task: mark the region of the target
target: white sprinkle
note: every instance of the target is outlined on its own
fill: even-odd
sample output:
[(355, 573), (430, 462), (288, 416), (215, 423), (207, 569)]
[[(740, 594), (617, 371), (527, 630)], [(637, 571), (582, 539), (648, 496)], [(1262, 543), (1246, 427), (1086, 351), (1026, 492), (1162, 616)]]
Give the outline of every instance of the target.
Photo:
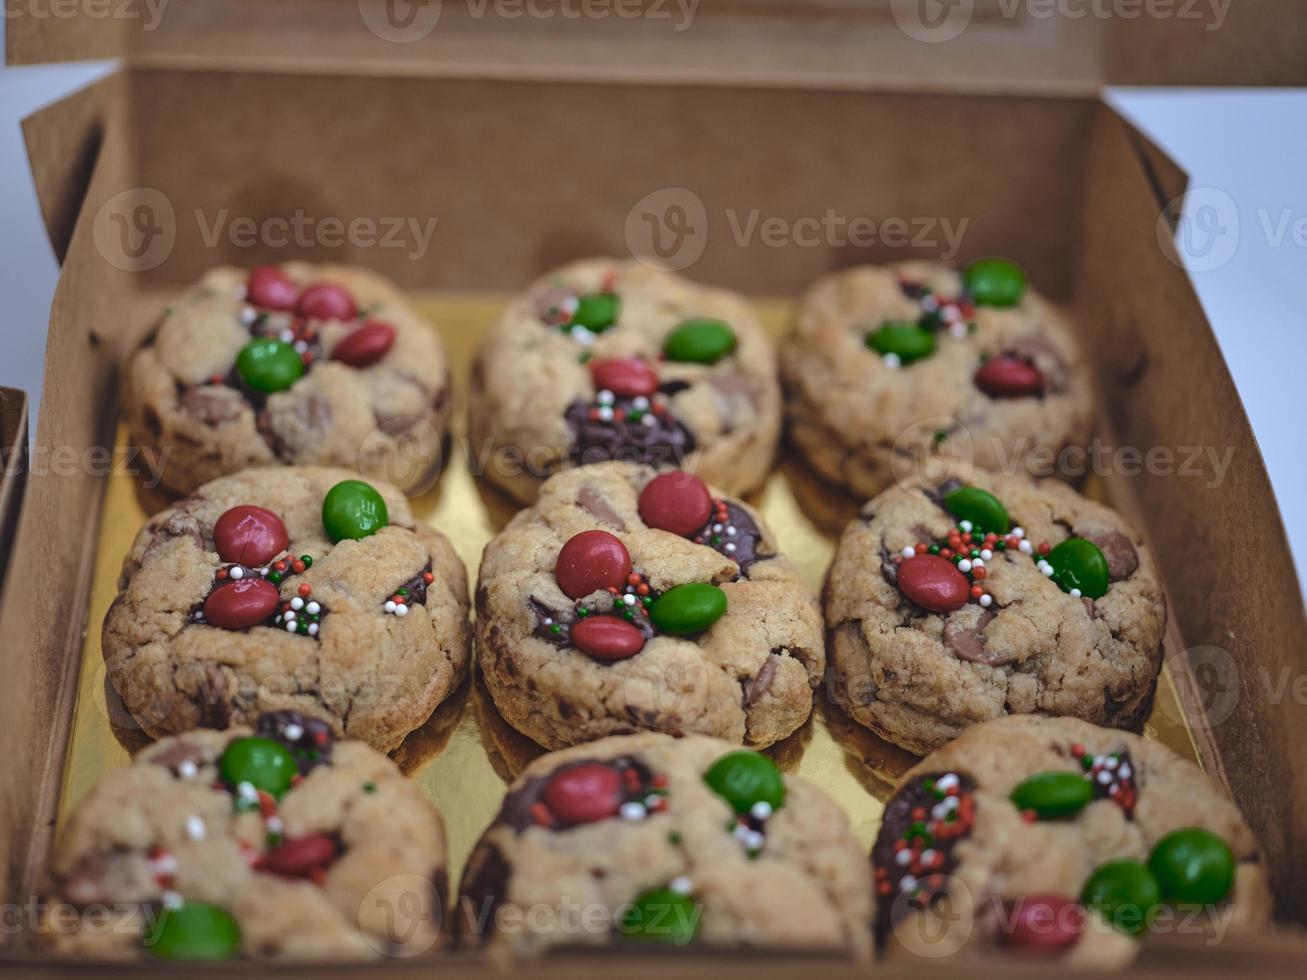
[(983, 568), (985, 565), (985, 560), (982, 558), (976, 558), (971, 560), (971, 564), (973, 569), (978, 568)]
[(930, 313), (939, 310), (939, 299), (933, 294), (927, 294), (920, 299), (920, 305), (923, 311)]
[(258, 570), (260, 576), (265, 577), (268, 575), (269, 569), (266, 565)]
[(1082, 595), (1081, 590), (1077, 588), (1073, 588), (1069, 591), (1069, 595), (1074, 598), (1080, 598)]
[(1123, 780), (1131, 778), (1132, 770), (1128, 763), (1122, 763), (1117, 770), (1118, 777)]
[(598, 409), (598, 416), (601, 421), (611, 421), (614, 416), (613, 407), (604, 405)]
[(885, 353), (882, 358), (884, 365), (889, 368), (894, 369), (901, 367), (901, 360), (900, 356), (894, 353)]
[(229, 571), (230, 578), (234, 580), (238, 580), (242, 578), (244, 574), (244, 570), (239, 566), (233, 566)]
[(280, 817), (274, 815), (268, 817), (265, 822), (266, 829), (271, 833), (279, 834), (283, 832), (284, 828), (283, 822)]
[(287, 632), (294, 633), (297, 628), (296, 623), (292, 621), (285, 622), (285, 627)]
[(648, 414), (642, 417), (642, 422), (645, 426), (652, 427), (657, 424), (657, 419), (655, 415), (651, 414)]
[(302, 598), (298, 596), (294, 596), (290, 601), (291, 610), (300, 610), (305, 606)]
[(915, 889), (917, 884), (917, 878), (912, 875), (904, 875), (900, 881), (900, 890), (904, 892), (909, 892)]
[(724, 551), (728, 553), (732, 553), (736, 551), (736, 545), (728, 541), (724, 546)]
[(622, 599), (623, 603), (627, 606), (634, 606), (636, 602), (636, 598), (634, 594), (628, 594), (624, 595)]
[(742, 823), (737, 823), (733, 830), (733, 836), (742, 842), (746, 840), (751, 831), (747, 825)]
[(204, 622), (204, 615), (202, 610), (197, 610), (194, 616), (194, 620), (197, 622)]
[(636, 821), (643, 820), (647, 815), (647, 811), (644, 805), (638, 802), (632, 801), (622, 804), (619, 811), (621, 818), (630, 821)]
[(240, 319), (243, 325), (248, 326), (252, 324), (257, 318), (257, 311), (252, 307), (247, 305), (242, 307), (240, 314)]
[(981, 549), (981, 558), (985, 561), (992, 560), (993, 556), (992, 550), (988, 549)]
[(906, 848), (895, 853), (895, 859), (896, 863), (901, 866), (905, 866), (910, 863), (912, 856), (912, 851)]
[(1047, 577), (1051, 577), (1054, 573), (1053, 567), (1049, 565), (1045, 565), (1040, 567), (1040, 571)]
[(296, 619), (296, 615), (295, 611), (291, 610), (287, 610), (283, 615), (283, 619), (288, 622), (294, 621)]
[(675, 878), (669, 883), (669, 889), (675, 893), (681, 895), (687, 895), (691, 893), (693, 889), (693, 885), (691, 879), (687, 876), (682, 875)]
[(177, 772), (178, 776), (184, 779), (190, 779), (195, 778), (198, 774), (198, 766), (193, 760), (182, 760), (177, 767)]
[(599, 391), (597, 394), (597, 400), (600, 405), (612, 405), (615, 401), (615, 396), (612, 391), (605, 389)]
[(962, 314), (958, 307), (952, 303), (948, 303), (942, 309), (942, 316), (946, 321), (953, 322), (960, 320)]
[(304, 731), (302, 726), (296, 723), (290, 723), (284, 726), (283, 731), (284, 736), (292, 741), (296, 741), (303, 736)]
[(946, 792), (951, 789), (959, 786), (959, 779), (957, 775), (953, 773), (948, 773), (936, 781), (936, 787), (941, 790)]
[(307, 343), (302, 340), (298, 340), (293, 345), (295, 350), (301, 354), (307, 351), (308, 347)]
[(174, 909), (180, 907), (183, 903), (183, 897), (176, 891), (169, 890), (164, 892), (161, 898), (162, 904), (167, 908)]
[(1114, 757), (1109, 756), (1104, 762), (1104, 766), (1108, 769), (1116, 769), (1120, 762)]
[(957, 567), (960, 572), (966, 573), (972, 570), (972, 562), (967, 559), (963, 559), (958, 562)]
[(383, 608), (386, 613), (394, 613), (396, 609), (396, 602), (389, 600), (387, 600), (384, 605)]
[(206, 835), (206, 827), (204, 822), (199, 816), (191, 815), (186, 818), (185, 827), (185, 832), (188, 838), (194, 841), (200, 841), (205, 839)]
[(912, 546), (907, 546), (902, 549), (901, 553), (902, 557), (907, 558), (915, 557), (915, 548)]
[(733, 525), (728, 525), (725, 529), (725, 534), (729, 537), (733, 537), (737, 535), (737, 528)]
[(1025, 532), (1023, 528), (1019, 526), (1012, 528), (1010, 535), (1018, 539), (1023, 539), (1025, 536)]
[(165, 852), (150, 860), (150, 865), (157, 875), (167, 875), (175, 873), (179, 865), (175, 855), (169, 852)]
[(634, 408), (640, 410), (648, 410), (650, 403), (648, 398), (644, 396), (638, 396), (634, 398), (632, 403)]
[(1033, 553), (1033, 547), (1028, 540), (1020, 540), (1018, 547), (1023, 554), (1029, 555)]
[(237, 784), (237, 795), (243, 799), (249, 801), (258, 801), (258, 793), (255, 787), (247, 781), (242, 781)]
[(553, 624), (553, 618), (545, 617), (542, 621), (542, 625), (549, 626)]
[(958, 320), (950, 324), (949, 328), (951, 336), (956, 339), (965, 339), (968, 333), (968, 326), (964, 321)]
[(749, 830), (744, 839), (745, 846), (751, 850), (761, 850), (765, 843), (765, 836), (759, 831)]
[(757, 802), (751, 807), (750, 812), (753, 817), (758, 820), (763, 821), (767, 820), (773, 814), (773, 808), (767, 801), (763, 800)]
[(713, 532), (720, 533), (723, 529), (723, 525), (720, 523), (714, 523), (711, 529)]
[(993, 602), (992, 596), (986, 593), (981, 595), (978, 600), (979, 604), (983, 607), (988, 608)]
[(1114, 780), (1111, 772), (1105, 769), (1098, 773), (1097, 780), (1101, 785), (1108, 785)]
[(316, 623), (311, 623), (308, 627), (308, 635), (313, 636), (318, 635), (319, 629), (319, 625)]
[(395, 615), (402, 618), (408, 614), (408, 606), (405, 604), (397, 604), (395, 611)]
[(595, 341), (595, 335), (587, 328), (580, 325), (576, 325), (571, 328), (569, 332), (571, 337), (576, 341), (584, 346), (591, 346)]
[(286, 343), (291, 343), (294, 339), (294, 333), (289, 329), (282, 329), (278, 335), (278, 339)]
[(935, 856), (936, 852), (932, 849), (925, 849), (921, 855), (922, 864), (929, 867)]
[(973, 530), (974, 526), (969, 520), (963, 520), (959, 522), (959, 529), (964, 533), (968, 533)]
[(311, 615), (317, 615), (321, 610), (320, 604), (315, 601), (309, 601), (304, 609)]

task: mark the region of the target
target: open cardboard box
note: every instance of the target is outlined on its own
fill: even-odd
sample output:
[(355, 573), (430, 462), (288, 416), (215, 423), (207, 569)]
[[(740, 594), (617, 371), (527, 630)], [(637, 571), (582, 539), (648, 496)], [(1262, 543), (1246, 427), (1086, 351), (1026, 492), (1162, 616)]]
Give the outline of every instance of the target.
[[(1225, 476), (1131, 473), (1127, 463), (1102, 476), (1109, 500), (1150, 535), (1171, 597), (1168, 660), (1201, 762), (1227, 784), (1264, 844), (1282, 922), (1307, 924), (1307, 769), (1292, 762), (1306, 721), (1307, 621), (1276, 504), (1236, 392), (1186, 274), (1165, 248), (1186, 177), (1096, 95), (1103, 80), (1185, 81), (1267, 81), (1293, 79), (1303, 18), (1268, 1), (1236, 5), (1223, 32), (1198, 33), (1182, 20), (1150, 22), (1128, 38), (1117, 23), (1012, 21), (981, 0), (976, 28), (954, 46), (906, 40), (888, 6), (743, 0), (704, 11), (684, 40), (654, 21), (585, 21), (567, 33), (546, 18), (484, 19), (448, 3), (437, 31), (411, 45), (390, 43), (361, 25), (368, 2), (258, 3), (190, 3), (151, 32), (88, 18), (8, 22), (11, 63), (97, 54), (125, 55), (124, 69), (30, 118), (25, 127), (38, 194), (63, 269), (50, 319), (45, 390), (25, 495), (12, 479), (0, 491), (8, 515), (24, 499), (0, 606), (5, 684), (0, 687), (0, 865), (6, 902), (37, 893), (51, 840), (75, 703), (104, 475), (38, 465), (58, 446), (80, 455), (114, 444), (118, 366), (169, 294), (214, 266), (305, 258), (367, 264), (420, 293), (506, 293), (570, 257), (626, 253), (632, 206), (660, 188), (688, 188), (704, 203), (703, 253), (685, 274), (759, 296), (791, 296), (831, 267), (942, 254), (941, 221), (968, 222), (956, 260), (1001, 253), (1022, 262), (1039, 288), (1072, 311), (1096, 371), (1103, 434), (1121, 448), (1231, 451)], [(284, 218), (298, 211), (316, 219), (438, 218), (427, 252), (346, 242), (246, 246), (212, 230), (217, 217)], [(1248, 946), (1193, 949), (1163, 941), (1149, 947), (1137, 968), (1145, 975), (1295, 969), (1306, 946), (1286, 936)], [(737, 227), (755, 212), (761, 217), (903, 219), (908, 240), (855, 245), (739, 242)], [(693, 975), (776, 975), (815, 968), (810, 959), (681, 955), (674, 969)], [(538, 973), (609, 973), (612, 959), (555, 957)], [(1237, 685), (1214, 718), (1209, 646), (1229, 654), (1219, 683)], [(78, 969), (33, 959), (16, 935), (0, 956), (33, 972)], [(665, 972), (664, 957), (622, 959), (624, 975)], [(483, 974), (476, 961), (458, 955), (438, 963), (448, 975)], [(835, 976), (866, 969), (823, 959), (819, 968)], [(1250, 40), (1264, 44), (1255, 63), (1244, 58)]]

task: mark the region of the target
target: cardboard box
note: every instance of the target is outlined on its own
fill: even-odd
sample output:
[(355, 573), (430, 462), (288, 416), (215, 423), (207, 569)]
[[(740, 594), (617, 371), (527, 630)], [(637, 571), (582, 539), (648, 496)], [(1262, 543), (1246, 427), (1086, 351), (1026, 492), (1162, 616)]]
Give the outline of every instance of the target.
[[(1133, 34), (1117, 23), (1012, 22), (985, 0), (959, 45), (906, 41), (890, 4), (737, 2), (707, 9), (683, 42), (653, 20), (568, 23), (551, 18), (486, 19), (447, 3), (435, 32), (404, 45), (358, 27), (365, 2), (188, 3), (153, 31), (82, 19), (8, 22), (11, 63), (116, 52), (128, 58), (122, 71), (28, 119), (25, 130), (42, 209), (63, 270), (50, 317), (46, 380), (33, 461), (0, 606), (4, 683), (0, 688), (0, 859), (7, 901), (34, 893), (45, 864), (68, 747), (104, 479), (86, 467), (69, 474), (36, 464), (57, 446), (79, 455), (113, 445), (118, 367), (169, 294), (212, 266), (305, 258), (364, 263), (413, 290), (481, 293), (514, 290), (551, 265), (585, 254), (627, 253), (636, 206), (668, 188), (688, 189), (701, 206), (690, 245), (703, 250), (686, 274), (759, 296), (792, 295), (832, 266), (939, 255), (949, 247), (943, 223), (968, 221), (955, 260), (1000, 253), (1022, 262), (1039, 288), (1072, 311), (1094, 364), (1105, 436), (1113, 446), (1173, 450), (1171, 472), (1130, 475), (1119, 461), (1102, 478), (1109, 499), (1151, 537), (1172, 600), (1168, 656), (1201, 761), (1230, 787), (1263, 843), (1282, 921), (1307, 923), (1307, 767), (1295, 766), (1299, 733), (1306, 727), (1307, 620), (1275, 501), (1232, 382), (1186, 275), (1163, 248), (1186, 177), (1095, 94), (1101, 80), (1293, 81), (1304, 19), (1272, 2), (1239, 3), (1210, 38), (1182, 20), (1151, 21)], [(1303, 946), (1266, 944), (1197, 951), (1158, 942), (1139, 964), (1144, 975), (1293, 968)], [(827, 216), (870, 219), (883, 234), (859, 245), (837, 242), (827, 230), (816, 246), (741, 234), (751, 215), (794, 222)], [(323, 220), (438, 219), (426, 250), (324, 238)], [(811, 960), (678, 958), (676, 970), (702, 975), (776, 975), (814, 968)], [(313, 219), (304, 245), (243, 244), (234, 222), (295, 218)], [(1184, 475), (1177, 457), (1192, 447), (1231, 456), (1222, 477)], [(614, 961), (588, 956), (535, 968), (540, 974), (611, 972)], [(1237, 696), (1212, 703), (1207, 649), (1215, 647)], [(664, 958), (622, 959), (624, 975), (665, 973)], [(457, 956), (441, 966), (449, 976), (485, 974), (475, 961)], [(1, 954), (42, 972), (62, 968), (30, 961), (20, 941)], [(832, 976), (862, 969), (823, 960)]]

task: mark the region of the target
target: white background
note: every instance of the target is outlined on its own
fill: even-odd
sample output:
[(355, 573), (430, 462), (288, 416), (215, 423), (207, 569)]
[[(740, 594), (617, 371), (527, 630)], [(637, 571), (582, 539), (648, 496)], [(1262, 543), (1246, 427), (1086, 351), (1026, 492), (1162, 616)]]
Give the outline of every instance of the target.
[[(1274, 485), (1290, 542), (1307, 543), (1307, 460), (1304, 412), (1296, 397), (1307, 389), (1307, 362), (1297, 360), (1307, 330), (1307, 91), (1114, 89), (1108, 99), (1178, 161), (1193, 179), (1185, 220), (1192, 225), (1187, 262), (1243, 401)], [(23, 116), (113, 69), (108, 64), (0, 69), (0, 176), (4, 188), (0, 216), (0, 268), (7, 311), (0, 321), (0, 384), (25, 389), (32, 397), (33, 426), (42, 379), (46, 323), (58, 270), (41, 221), (18, 125)], [(1307, 548), (1294, 548), (1300, 582), (1307, 580)]]

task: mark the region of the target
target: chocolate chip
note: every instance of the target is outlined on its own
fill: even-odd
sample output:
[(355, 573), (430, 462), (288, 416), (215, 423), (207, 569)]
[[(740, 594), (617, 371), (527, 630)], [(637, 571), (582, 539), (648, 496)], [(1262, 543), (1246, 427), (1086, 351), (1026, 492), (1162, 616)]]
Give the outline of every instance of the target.
[[(590, 418), (591, 406), (578, 399), (572, 402), (565, 411), (564, 419), (573, 433), (568, 457), (573, 466), (612, 460), (618, 460), (656, 466), (680, 466), (695, 449), (696, 442), (689, 429), (668, 410), (641, 415), (638, 421), (628, 420), (628, 413), (633, 407), (628, 400), (619, 398), (613, 406), (614, 411), (612, 419)], [(645, 423), (646, 418), (654, 418), (654, 423)]]
[(778, 668), (779, 656), (773, 654), (769, 656), (757, 674), (744, 684), (745, 704), (751, 706), (757, 703), (770, 688)]
[(1138, 569), (1139, 561), (1137, 552), (1133, 544), (1126, 535), (1118, 531), (1110, 531), (1097, 534), (1081, 534), (1081, 536), (1094, 543), (1103, 553), (1108, 565), (1109, 576), (1112, 581), (1118, 581), (1128, 578)]
[(615, 511), (610, 502), (593, 484), (586, 483), (582, 485), (577, 496), (577, 504), (600, 522), (620, 531), (626, 530), (626, 524), (623, 518)]
[(246, 404), (239, 392), (232, 388), (221, 385), (188, 386), (181, 394), (181, 403), (184, 410), (203, 424), (213, 426), (237, 418)]
[(966, 625), (962, 620), (966, 617), (955, 614), (950, 616), (946, 622), (943, 631), (943, 639), (946, 645), (963, 660), (998, 667), (1011, 659), (1005, 655), (989, 653), (986, 649), (986, 638), (983, 631), (995, 617), (995, 612), (983, 611), (972, 625)]

